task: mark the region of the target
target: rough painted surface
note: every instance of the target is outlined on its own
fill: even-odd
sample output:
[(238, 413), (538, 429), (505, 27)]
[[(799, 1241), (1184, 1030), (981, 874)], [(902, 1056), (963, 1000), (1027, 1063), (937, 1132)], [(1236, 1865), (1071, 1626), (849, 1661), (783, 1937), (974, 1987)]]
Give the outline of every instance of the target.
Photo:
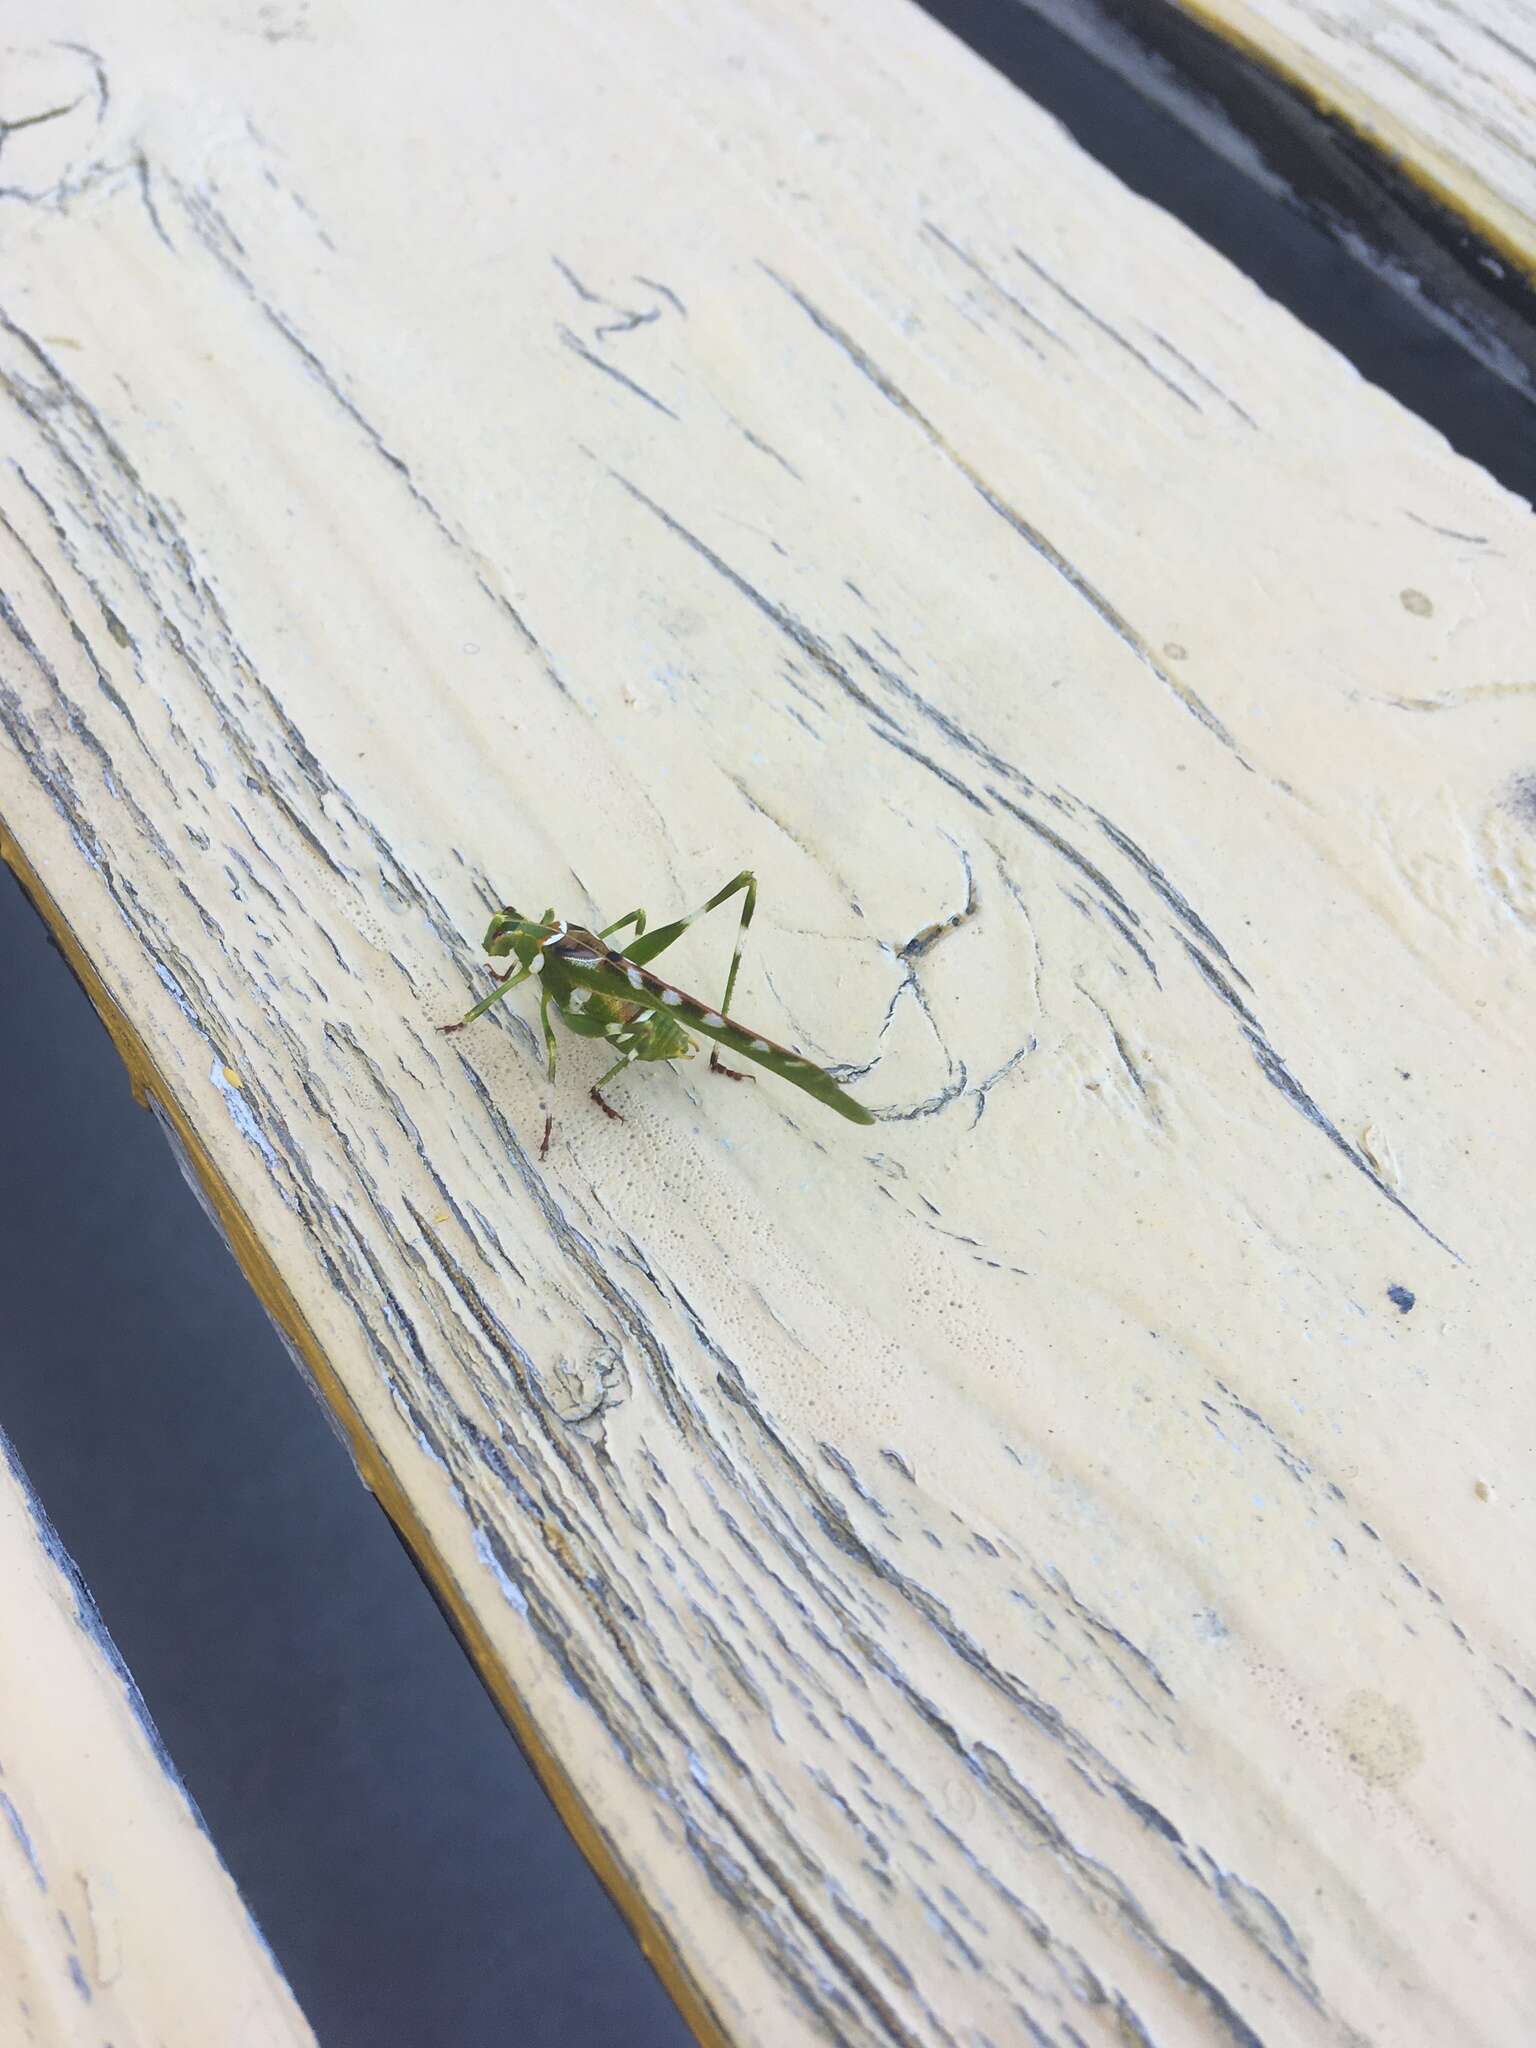
[[(741, 2042), (1523, 2042), (1531, 2024), (1530, 1338), (1536, 751), (1531, 518), (915, 12), (880, 5), (557, 9), (141, 6), (29, 5), (33, 98), (10, 91), (0, 363), (0, 811), (11, 845), (265, 1294), (697, 2026)], [(551, 1100), (531, 998), (449, 1040), (435, 1030), (489, 986), (474, 946), (496, 904), (587, 921), (687, 910), (746, 863), (764, 885), (734, 1010), (839, 1071), (882, 1121), (861, 1132), (787, 1087), (654, 1069), (615, 1084), (616, 1124), (585, 1100), (604, 1054), (568, 1038)], [(729, 924), (666, 955), (668, 977), (709, 996), (729, 956)]]
[(4, 1585), (5, 1655), (0, 1677), (0, 2038), (17, 2048), (53, 2048), (96, 2042), (239, 2043), (242, 2048), (291, 2048), (314, 2040), (218, 1858), (78, 1575), (30, 1490), (7, 1440), (0, 1433), (0, 1582)]
[(1373, 140), (1532, 275), (1536, 275), (1536, 14), (1528, 0), (1298, 0), (1174, 0), (1176, 4), (1283, 72), (1332, 112)]

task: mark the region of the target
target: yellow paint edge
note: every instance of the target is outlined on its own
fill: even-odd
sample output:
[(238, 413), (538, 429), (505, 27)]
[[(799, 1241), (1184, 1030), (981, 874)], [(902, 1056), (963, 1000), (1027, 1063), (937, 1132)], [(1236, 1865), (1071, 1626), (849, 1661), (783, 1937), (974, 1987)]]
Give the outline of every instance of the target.
[(1174, 6), (1217, 36), (1286, 78), (1322, 111), (1338, 118), (1393, 160), (1406, 176), (1448, 209), (1466, 219), (1484, 241), (1536, 283), (1536, 222), (1494, 191), (1469, 167), (1428, 140), (1417, 130), (1377, 104), (1255, 12), (1244, 0), (1171, 0)]
[(568, 1831), (618, 1907), (647, 1959), (703, 2048), (730, 2048), (728, 2035), (669, 1933), (631, 1882), (604, 1832), (561, 1762), (544, 1743), (536, 1722), (402, 1483), (383, 1457), (277, 1266), (180, 1105), (145, 1041), (108, 990), (55, 899), (0, 815), (0, 861), (9, 867), (50, 930), (106, 1027), (127, 1072), (136, 1102), (146, 1106), (151, 1097), (168, 1117), (248, 1282), (268, 1312), (302, 1356), (319, 1390), (344, 1430), (360, 1475), (406, 1543), (449, 1615), (482, 1680), (505, 1718)]

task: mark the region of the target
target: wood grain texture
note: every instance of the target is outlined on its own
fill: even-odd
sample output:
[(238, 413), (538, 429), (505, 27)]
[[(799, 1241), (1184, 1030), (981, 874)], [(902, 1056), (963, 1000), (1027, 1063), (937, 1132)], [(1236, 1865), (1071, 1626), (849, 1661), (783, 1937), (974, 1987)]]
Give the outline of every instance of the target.
[(4, 1585), (5, 1653), (0, 1669), (0, 2038), (17, 2048), (56, 2048), (91, 2043), (238, 2044), (238, 2048), (290, 2048), (315, 2041), (207, 1836), (84, 1586), (32, 1493), (8, 1441), (0, 1433), (0, 1582)]
[[(26, 194), (4, 212), (0, 811), (10, 847), (305, 1366), (701, 2035), (751, 2043), (1522, 2042), (1532, 2019), (1531, 1190), (1536, 784), (1531, 517), (913, 10), (881, 4), (551, 9), (143, 5), (23, 5), (37, 76)], [(553, 1092), (526, 996), (455, 1040), (435, 1031), (489, 985), (475, 944), (495, 904), (589, 918), (689, 909), (746, 862), (764, 883), (736, 1011), (833, 1063), (882, 1122), (859, 1132), (783, 1086), (641, 1071), (609, 1123), (584, 1098), (602, 1056), (566, 1038)], [(670, 979), (717, 989), (730, 942), (702, 927), (666, 957)]]
[(1536, 276), (1536, 11), (1527, 0), (1171, 0), (1173, 4), (1283, 74), (1322, 107), (1392, 156), (1404, 173), (1469, 221), (1475, 231), (1530, 276)]

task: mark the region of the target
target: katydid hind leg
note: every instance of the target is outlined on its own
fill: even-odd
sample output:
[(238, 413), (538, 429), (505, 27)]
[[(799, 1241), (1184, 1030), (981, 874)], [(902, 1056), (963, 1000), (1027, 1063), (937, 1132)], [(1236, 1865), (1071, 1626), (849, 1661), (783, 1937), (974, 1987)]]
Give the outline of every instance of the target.
[[(754, 871), (743, 869), (696, 911), (639, 939), (628, 947), (626, 957), (640, 965), (658, 956), (693, 924), (740, 892), (744, 896), (734, 949), (720, 1006), (720, 1015), (728, 1016), (748, 929), (755, 911), (757, 887)], [(736, 1080), (754, 1080), (755, 1076), (728, 1067), (720, 1058), (718, 1046), (712, 1045), (708, 1070)]]
[(606, 940), (618, 932), (632, 925), (637, 938), (646, 932), (646, 914), (643, 909), (636, 909), (599, 931), (596, 936)]
[[(753, 871), (744, 871), (713, 901), (722, 902), (733, 890), (744, 889), (744, 900), (733, 954), (720, 1007), (720, 1015), (729, 1017), (731, 1001), (747, 932), (755, 909), (757, 886)], [(712, 1044), (709, 1066), (711, 1071), (736, 1080), (755, 1080), (755, 1076), (726, 1066), (721, 1060), (718, 1045)]]
[(734, 986), (747, 929), (750, 924), (755, 907), (757, 888), (755, 874), (744, 869), (694, 912), (637, 938), (626, 950), (626, 957), (638, 966), (656, 957), (679, 938), (688, 928), (738, 893), (745, 893), (735, 949), (727, 979), (722, 1006), (728, 1005)]
[(744, 890), (744, 899), (732, 958), (720, 1007), (720, 1014), (729, 1016), (733, 993), (747, 934), (755, 909), (757, 890), (755, 875), (750, 871), (744, 871), (714, 901), (718, 903), (739, 887)]

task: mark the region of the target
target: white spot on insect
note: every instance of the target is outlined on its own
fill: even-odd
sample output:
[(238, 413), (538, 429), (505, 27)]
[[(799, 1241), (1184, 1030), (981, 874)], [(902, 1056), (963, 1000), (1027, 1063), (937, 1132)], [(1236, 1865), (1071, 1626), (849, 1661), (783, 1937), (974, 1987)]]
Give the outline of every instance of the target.
[(611, 1038), (617, 1037), (622, 1027), (618, 1022), (613, 1022), (605, 1027), (605, 1034)]
[(751, 1041), (751, 1047), (753, 1051), (760, 1052), (767, 1052), (771, 1049), (768, 1042), (758, 1038)]
[(627, 969), (627, 978), (631, 987), (638, 991), (645, 987), (645, 979), (640, 970), (632, 966)]
[(632, 1062), (639, 1056), (635, 1049), (630, 1049), (626, 1055), (626, 1060)]
[(704, 1013), (701, 1020), (707, 1027), (724, 1028), (725, 1020), (721, 1014), (712, 1011)]
[(677, 1007), (682, 1003), (682, 998), (678, 991), (671, 989), (667, 989), (663, 991), (661, 999), (664, 1004), (670, 1007)]
[(536, 975), (543, 971), (545, 964), (545, 960), (542, 950), (537, 950), (530, 964), (529, 969), (530, 974)]
[(655, 1010), (648, 1008), (639, 1012), (634, 1021), (638, 1025), (645, 1024), (655, 1016)]
[(554, 928), (556, 936), (561, 939), (565, 938), (568, 928), (566, 921), (562, 920), (557, 920)]
[(570, 996), (567, 1006), (572, 1012), (581, 1012), (585, 1010), (590, 1000), (591, 991), (585, 988), (577, 988)]

